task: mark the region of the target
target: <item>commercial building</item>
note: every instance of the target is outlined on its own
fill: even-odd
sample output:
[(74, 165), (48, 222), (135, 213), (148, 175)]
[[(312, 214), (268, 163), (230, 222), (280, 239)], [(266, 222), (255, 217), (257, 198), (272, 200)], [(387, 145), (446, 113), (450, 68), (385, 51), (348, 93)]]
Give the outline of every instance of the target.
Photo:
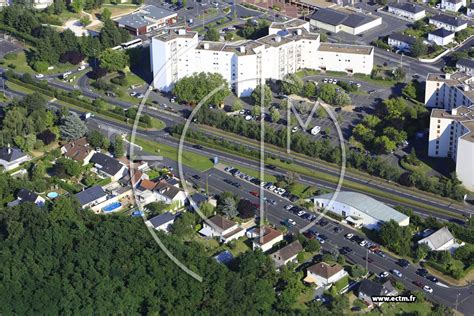
[(461, 106), (451, 110), (433, 109), (431, 114), (429, 135), (428, 154), (431, 157), (451, 157), (456, 163), (456, 174), (458, 178), (468, 190), (474, 191), (474, 166), (473, 162), (474, 152), (474, 106), (469, 107)]
[(467, 28), (467, 21), (456, 16), (452, 16), (443, 14), (438, 14), (440, 15), (433, 16), (429, 18), (429, 24), (435, 25), (438, 28), (443, 28), (450, 31), (455, 32), (455, 33)]
[(344, 218), (349, 223), (359, 226), (363, 226), (370, 229), (378, 229), (382, 223), (393, 220), (399, 224), (399, 226), (409, 226), (409, 217), (386, 205), (368, 196), (355, 192), (342, 191), (344, 192), (338, 192), (336, 197), (334, 193), (325, 194), (313, 197), (312, 200), (316, 207), (332, 212)]
[(310, 20), (310, 24), (315, 27), (332, 32), (337, 33), (340, 31), (354, 35), (359, 34), (374, 28), (382, 24), (382, 17), (353, 12), (345, 12), (340, 10), (330, 9), (321, 9), (314, 12)]
[(424, 8), (418, 5), (412, 3), (408, 3), (406, 2), (404, 3), (392, 3), (387, 5), (387, 8), (388, 12), (393, 14), (397, 16), (405, 18), (409, 20), (416, 21), (421, 19), (425, 17), (426, 13)]
[(474, 76), (474, 60), (465, 58), (460, 58), (462, 59), (458, 59), (456, 63), (456, 67), (459, 72), (464, 72), (467, 74)]
[(163, 27), (175, 23), (177, 19), (177, 13), (172, 11), (167, 10), (153, 5), (147, 5), (127, 15), (122, 16), (116, 19), (115, 18), (115, 23), (120, 27), (127, 29), (131, 33), (135, 35), (140, 35), (145, 34), (149, 32)]
[(447, 45), (453, 42), (455, 38), (455, 33), (451, 31), (449, 31), (443, 28), (441, 28), (434, 31), (428, 33), (428, 41), (429, 41), (441, 46)]
[(466, 6), (466, 0), (441, 0), (441, 6), (440, 4), (441, 9), (454, 12), (458, 12), (463, 6)]
[(414, 45), (416, 41), (416, 38), (409, 36), (406, 35), (401, 33), (396, 32), (391, 34), (388, 37), (388, 45), (399, 50), (406, 51), (404, 52), (409, 52), (411, 49), (412, 45)]
[(450, 110), (457, 107), (464, 106), (471, 106), (474, 102), (474, 75), (467, 74), (462, 72), (459, 72), (454, 74), (428, 74), (425, 87), (425, 106), (432, 108), (442, 108), (446, 110)]
[(167, 92), (171, 90), (175, 82), (184, 77), (201, 72), (209, 72), (218, 73), (230, 83), (237, 96), (249, 96), (259, 82), (259, 78), (281, 80), (288, 74), (293, 73), (303, 68), (333, 71), (344, 71), (350, 73), (357, 73), (370, 74), (373, 66), (374, 50), (372, 46), (361, 46), (340, 44), (320, 43), (320, 35), (309, 31), (309, 23), (298, 19), (294, 19), (283, 23), (272, 23), (269, 28), (269, 35), (263, 37), (256, 40), (248, 40), (237, 42), (218, 42), (198, 41), (198, 33), (182, 29), (178, 30), (170, 30), (169, 33), (153, 37), (151, 43), (151, 65), (154, 77), (153, 84), (154, 88)]

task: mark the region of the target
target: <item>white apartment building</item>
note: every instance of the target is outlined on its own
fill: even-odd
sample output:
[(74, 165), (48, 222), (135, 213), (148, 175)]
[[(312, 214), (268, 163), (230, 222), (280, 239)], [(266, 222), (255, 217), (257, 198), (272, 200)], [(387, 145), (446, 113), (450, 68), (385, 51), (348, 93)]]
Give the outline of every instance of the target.
[(154, 88), (167, 92), (171, 90), (175, 82), (184, 77), (200, 72), (211, 72), (221, 74), (231, 85), (237, 96), (249, 96), (259, 82), (259, 78), (281, 80), (286, 75), (304, 68), (335, 71), (345, 71), (349, 73), (357, 73), (370, 74), (373, 66), (374, 50), (372, 46), (362, 46), (326, 43), (320, 43), (320, 35), (309, 31), (309, 23), (298, 19), (294, 19), (283, 23), (272, 23), (269, 28), (269, 35), (256, 40), (246, 40), (238, 42), (219, 42), (199, 41), (197, 33), (184, 30), (170, 30), (169, 33), (153, 37), (150, 45), (151, 53), (151, 65), (154, 77), (153, 84)]
[(449, 111), (454, 108), (462, 106), (471, 106), (474, 102), (474, 75), (469, 75), (465, 73), (460, 72), (453, 74), (428, 74), (425, 87), (425, 106), (432, 108), (441, 108)]
[(466, 0), (441, 0), (441, 9), (447, 10), (448, 11), (457, 12), (462, 8), (460, 7), (466, 6)]
[(388, 12), (400, 17), (405, 18), (409, 20), (416, 21), (421, 19), (425, 17), (426, 13), (424, 8), (418, 5), (411, 3), (390, 3), (392, 4), (388, 4), (387, 8)]
[(431, 114), (430, 121), (429, 140), (428, 155), (431, 157), (451, 157), (456, 163), (456, 174), (458, 178), (468, 190), (474, 191), (474, 165), (473, 161), (474, 153), (474, 106), (461, 106), (450, 110), (438, 109), (433, 109)]

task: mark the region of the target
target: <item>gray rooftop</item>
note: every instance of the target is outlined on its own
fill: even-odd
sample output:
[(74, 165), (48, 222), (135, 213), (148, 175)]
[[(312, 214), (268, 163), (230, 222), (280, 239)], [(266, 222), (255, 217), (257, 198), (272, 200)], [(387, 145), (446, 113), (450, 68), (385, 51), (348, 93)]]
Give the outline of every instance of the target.
[(430, 34), (440, 37), (444, 38), (449, 36), (453, 34), (455, 34), (454, 33), (443, 28), (441, 28), (434, 31), (430, 32)]
[(417, 242), (420, 243), (428, 243), (432, 245), (434, 249), (438, 249), (451, 240), (455, 238), (453, 236), (450, 232), (447, 227), (443, 227), (427, 237), (422, 239)]
[[(360, 193), (354, 192), (343, 191), (338, 193), (335, 201), (351, 206), (368, 215), (378, 220), (386, 222), (391, 220), (395, 220), (397, 222), (401, 222), (407, 219), (409, 217), (407, 215), (403, 214), (392, 208), (370, 197)], [(314, 198), (318, 198), (332, 200), (334, 193), (329, 193), (314, 197)]]
[(127, 15), (121, 17), (116, 20), (119, 24), (127, 26), (134, 28), (137, 28), (153, 24), (162, 19), (166, 18), (170, 18), (177, 15), (175, 12), (160, 8), (153, 5), (147, 5), (137, 11)]
[(124, 165), (118, 160), (113, 157), (106, 155), (102, 153), (96, 153), (91, 157), (90, 162), (96, 165), (97, 168), (109, 175), (112, 176), (116, 175), (123, 167)]
[(416, 38), (409, 36), (406, 35), (401, 33), (396, 32), (389, 35), (389, 38), (394, 39), (394, 40), (409, 44), (409, 45), (413, 45), (416, 41)]
[(457, 65), (458, 65), (470, 68), (474, 68), (474, 60), (465, 58), (462, 58), (457, 61)]
[(87, 189), (76, 194), (75, 195), (79, 201), (82, 207), (83, 206), (90, 203), (95, 201), (107, 195), (107, 194), (103, 189), (102, 187), (98, 186), (94, 186)]
[(15, 148), (11, 148), (13, 147), (7, 148), (9, 147), (2, 147), (4, 148), (0, 148), (0, 160), (5, 160), (3, 161), (11, 162), (22, 158), (27, 155), (20, 150), (21, 149)]
[(150, 219), (149, 221), (153, 226), (155, 228), (172, 221), (175, 219), (175, 215), (169, 212), (168, 212), (161, 214)]
[(441, 14), (434, 16), (430, 17), (430, 20), (432, 20), (447, 24), (449, 25), (458, 27), (462, 25), (467, 24), (467, 21), (462, 19), (458, 17), (442, 14)]
[(426, 10), (424, 8), (418, 5), (411, 3), (392, 3), (388, 5), (390, 7), (397, 8), (397, 9), (412, 13), (415, 13), (413, 14), (419, 13)]
[(327, 9), (321, 9), (315, 12), (312, 14), (311, 19), (324, 23), (332, 25), (338, 25), (342, 23), (347, 17), (347, 15), (343, 13), (339, 12), (335, 10)]

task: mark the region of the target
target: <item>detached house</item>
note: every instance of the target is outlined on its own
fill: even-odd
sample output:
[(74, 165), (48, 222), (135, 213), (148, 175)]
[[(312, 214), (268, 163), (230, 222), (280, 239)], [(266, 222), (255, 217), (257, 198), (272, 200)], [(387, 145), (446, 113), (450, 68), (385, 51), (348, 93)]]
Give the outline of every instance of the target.
[(392, 4), (388, 4), (387, 9), (388, 7), (388, 12), (400, 17), (402, 17), (410, 20), (415, 21), (419, 20), (425, 17), (426, 13), (424, 8), (418, 5), (411, 3), (390, 3)]
[(416, 38), (402, 34), (402, 33), (395, 32), (395, 33), (390, 34), (388, 37), (388, 45), (391, 47), (407, 52), (409, 52), (416, 41)]
[(33, 192), (26, 189), (20, 189), (17, 193), (17, 199), (13, 201), (8, 203), (8, 207), (13, 207), (22, 203), (26, 202), (30, 202), (35, 204), (38, 206), (43, 206), (45, 202), (45, 199)]
[(76, 194), (75, 195), (83, 209), (94, 206), (106, 201), (107, 199), (107, 194), (103, 189), (102, 187), (98, 186), (94, 186), (80, 192)]
[(322, 287), (327, 287), (349, 275), (339, 264), (335, 263), (330, 265), (324, 262), (320, 262), (311, 266), (307, 268), (307, 274), (304, 280), (307, 283), (313, 283), (317, 285), (315, 286)]
[(423, 243), (427, 245), (432, 251), (438, 251), (449, 250), (454, 247), (456, 244), (454, 236), (450, 232), (447, 227), (444, 227), (424, 238), (418, 241), (418, 245)]
[(14, 169), (20, 166), (21, 164), (30, 160), (30, 157), (17, 148), (12, 148), (10, 146), (6, 147), (0, 148), (0, 165), (3, 166), (3, 167), (5, 171), (9, 171)]
[(465, 58), (461, 58), (460, 60), (459, 58), (456, 64), (456, 67), (459, 72), (464, 72), (467, 74), (473, 75), (474, 77), (474, 60)]
[(92, 157), (96, 152), (90, 146), (85, 137), (78, 139), (67, 144), (61, 147), (61, 152), (65, 157), (76, 161), (82, 165), (87, 165)]
[(157, 183), (153, 191), (155, 193), (157, 201), (161, 201), (167, 204), (173, 204), (174, 209), (178, 209), (184, 206), (186, 201), (186, 196), (185, 192), (181, 189), (164, 181), (159, 181), (161, 182)]
[(394, 296), (398, 294), (396, 290), (389, 281), (382, 284), (378, 283), (365, 279), (360, 282), (358, 289), (358, 298), (364, 301), (368, 306), (368, 307), (372, 307), (376, 304), (376, 305), (380, 305), (383, 303), (375, 303), (372, 300), (372, 297), (377, 296)]
[(474, 17), (474, 2), (471, 2), (471, 3), (467, 9), (467, 13), (466, 13), (468, 17)]
[(123, 163), (116, 159), (110, 156), (106, 155), (102, 153), (96, 153), (91, 157), (90, 162), (94, 164), (98, 174), (107, 177), (111, 177), (111, 182), (115, 182), (121, 179), (126, 173), (127, 168)]
[(295, 241), (278, 250), (271, 255), (272, 260), (274, 261), (275, 265), (277, 268), (285, 265), (290, 262), (294, 262), (296, 259), (298, 254), (303, 251), (303, 248), (301, 244), (298, 240)]
[(429, 41), (441, 46), (447, 45), (453, 42), (455, 38), (455, 33), (451, 31), (449, 31), (443, 28), (441, 28), (436, 30), (429, 33), (428, 36), (428, 41)]
[(148, 226), (152, 227), (157, 230), (163, 231), (169, 234), (170, 230), (170, 229), (174, 222), (176, 217), (175, 215), (169, 212), (164, 213), (154, 217), (144, 223)]
[(455, 33), (467, 28), (467, 21), (458, 17), (442, 14), (438, 14), (440, 15), (433, 16), (429, 18), (429, 24), (435, 25), (438, 28), (443, 28), (449, 31), (455, 32)]
[(245, 235), (245, 230), (239, 227), (237, 223), (227, 219), (220, 215), (216, 215), (203, 222), (203, 228), (198, 232), (202, 235), (206, 237), (218, 237), (220, 242), (225, 243), (239, 238)]
[(441, 6), (440, 4), (441, 9), (447, 10), (448, 11), (457, 12), (462, 8), (460, 7), (466, 6), (466, 0), (441, 0)]
[(247, 237), (254, 240), (252, 242), (253, 250), (260, 249), (264, 252), (268, 251), (275, 245), (283, 240), (283, 234), (279, 231), (270, 227), (266, 226), (257, 227), (250, 230), (246, 232)]

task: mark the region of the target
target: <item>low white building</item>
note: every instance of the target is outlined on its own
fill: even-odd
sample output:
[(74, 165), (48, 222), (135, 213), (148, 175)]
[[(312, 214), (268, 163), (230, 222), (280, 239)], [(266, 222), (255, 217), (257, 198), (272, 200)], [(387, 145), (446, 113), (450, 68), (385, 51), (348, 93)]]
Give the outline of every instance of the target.
[(441, 9), (454, 12), (458, 12), (463, 6), (466, 6), (466, 0), (441, 0), (441, 6), (440, 4)]
[(32, 159), (28, 155), (24, 153), (23, 153), (20, 149), (8, 146), (9, 147), (6, 147), (0, 148), (0, 164), (6, 172), (14, 169), (18, 167), (22, 164)]
[(467, 74), (462, 72), (451, 74), (448, 73), (444, 74), (428, 74), (425, 86), (425, 106), (432, 108), (441, 108), (449, 111), (454, 108), (462, 106), (466, 106), (468, 107), (474, 104), (474, 75)]
[(466, 15), (469, 17), (472, 17), (470, 18), (474, 17), (474, 2), (471, 2), (471, 3), (467, 9)]
[(171, 227), (173, 224), (175, 220), (176, 216), (170, 212), (166, 212), (164, 213), (156, 216), (145, 222), (146, 226), (152, 227), (156, 230), (162, 231), (168, 233), (170, 232)]
[(387, 5), (387, 8), (388, 12), (397, 16), (405, 18), (414, 21), (420, 20), (426, 16), (426, 13), (424, 8), (416, 4), (412, 3), (405, 2), (403, 3), (391, 3)]
[(45, 199), (39, 195), (29, 190), (25, 189), (20, 189), (17, 193), (17, 199), (7, 204), (8, 207), (13, 207), (22, 203), (29, 202), (41, 207), (45, 204)]
[(416, 42), (416, 38), (401, 33), (395, 32), (396, 33), (391, 33), (388, 37), (387, 42), (388, 40), (388, 45), (393, 48), (406, 52), (410, 52), (411, 48), (415, 43)]
[(296, 240), (291, 243), (276, 251), (271, 255), (271, 257), (277, 268), (285, 265), (291, 262), (295, 262), (299, 253), (303, 251), (303, 248), (301, 244), (298, 240)]
[(170, 184), (164, 181), (160, 181), (162, 182), (157, 183), (153, 191), (156, 197), (156, 201), (161, 201), (167, 204), (171, 205), (170, 209), (177, 210), (185, 206), (186, 200), (186, 195), (184, 191), (180, 188)]
[(438, 45), (442, 46), (447, 45), (453, 42), (455, 38), (455, 33), (447, 30), (443, 28), (441, 28), (436, 30), (428, 33), (428, 41), (429, 41)]
[(115, 182), (119, 180), (126, 175), (128, 169), (124, 164), (117, 159), (108, 155), (101, 153), (95, 152), (90, 159), (90, 163), (94, 164), (95, 171), (101, 176), (110, 178), (111, 182)]
[(418, 241), (418, 244), (425, 244), (433, 251), (442, 251), (449, 250), (454, 247), (456, 247), (456, 242), (454, 236), (450, 232), (447, 227), (443, 227), (438, 230), (430, 235)]
[(283, 234), (279, 231), (268, 226), (261, 226), (263, 227), (258, 227), (251, 229), (246, 232), (246, 236), (250, 239), (252, 239), (252, 246), (253, 250), (260, 249), (264, 252), (268, 251), (275, 245), (283, 240)]
[(356, 12), (347, 13), (342, 11), (328, 8), (323, 8), (314, 12), (310, 19), (310, 24), (315, 27), (335, 33), (340, 31), (354, 35), (360, 34), (376, 27), (382, 24), (382, 17)]
[(409, 217), (388, 206), (383, 203), (363, 194), (355, 192), (342, 191), (337, 193), (337, 197), (332, 193), (316, 196), (311, 199), (314, 203), (316, 207), (332, 212), (342, 217), (348, 222), (352, 224), (359, 225), (359, 224), (370, 229), (378, 229), (383, 222), (387, 222), (393, 220), (399, 224), (399, 226), (409, 226)]
[(433, 109), (431, 114), (429, 135), (428, 154), (431, 157), (451, 157), (456, 163), (456, 174), (458, 178), (468, 190), (474, 191), (474, 165), (473, 161), (474, 153), (474, 106), (469, 107), (461, 106), (450, 111), (441, 109)]
[(306, 276), (303, 282), (310, 283), (314, 283), (318, 287), (322, 287), (326, 288), (330, 286), (343, 278), (348, 276), (348, 274), (340, 265), (336, 263), (332, 264), (328, 264), (324, 262), (319, 262), (307, 268), (306, 272)]
[(238, 224), (232, 221), (227, 219), (220, 215), (216, 215), (208, 219), (203, 222), (203, 228), (198, 232), (202, 235), (206, 237), (218, 237), (219, 241), (223, 243), (226, 243), (239, 238), (245, 236), (245, 230), (241, 228)]
[(108, 195), (103, 189), (102, 187), (98, 186), (93, 186), (78, 193), (74, 195), (78, 200), (80, 204), (83, 209), (87, 208), (91, 208), (104, 202), (107, 201)]
[(455, 33), (467, 28), (467, 21), (461, 18), (456, 16), (452, 16), (444, 14), (438, 14), (440, 15), (433, 16), (429, 18), (429, 24), (435, 25), (438, 28), (443, 28), (450, 31), (455, 32)]
[(473, 59), (461, 58), (462, 59), (458, 59), (456, 63), (456, 67), (459, 72), (465, 72), (466, 74), (474, 76), (474, 61)]
[(373, 66), (374, 50), (372, 46), (364, 46), (324, 43), (320, 43), (320, 35), (309, 31), (309, 23), (298, 19), (294, 19), (283, 23), (272, 23), (269, 28), (269, 35), (263, 37), (256, 40), (248, 40), (237, 42), (218, 42), (198, 41), (198, 33), (182, 29), (178, 30), (171, 30), (166, 34), (156, 36), (152, 38), (150, 47), (151, 53), (151, 66), (154, 78), (153, 83), (154, 88), (167, 92), (172, 90), (174, 83), (180, 79), (193, 74), (201, 72), (219, 73), (233, 88), (237, 96), (249, 96), (259, 82), (259, 78), (281, 80), (288, 74), (293, 73), (301, 69), (313, 69), (354, 73), (370, 74)]

